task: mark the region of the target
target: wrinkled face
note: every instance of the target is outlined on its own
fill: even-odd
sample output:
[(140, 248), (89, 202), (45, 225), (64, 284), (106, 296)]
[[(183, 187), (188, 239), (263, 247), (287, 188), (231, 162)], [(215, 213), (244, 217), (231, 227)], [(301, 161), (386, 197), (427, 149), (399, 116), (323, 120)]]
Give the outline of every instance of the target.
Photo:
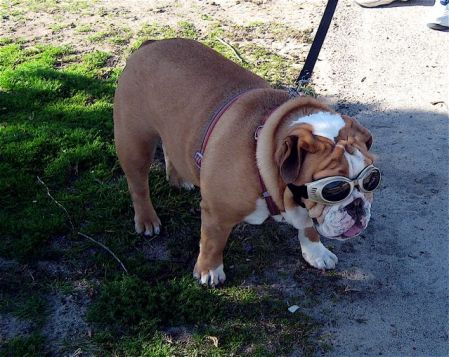
[[(343, 176), (352, 179), (356, 178), (365, 167), (373, 163), (374, 158), (368, 151), (372, 141), (371, 134), (354, 119), (333, 114), (325, 113), (318, 113), (313, 116), (308, 117), (292, 124), (292, 130), (284, 143), (285, 145), (280, 158), (280, 164), (281, 175), (285, 182), (300, 186), (326, 177)], [(301, 199), (316, 229), (320, 235), (333, 239), (347, 239), (360, 235), (367, 226), (371, 216), (371, 205), (373, 198), (372, 192), (362, 192), (356, 186), (348, 197), (339, 203), (330, 205), (316, 202), (306, 198)], [(298, 198), (291, 195), (286, 195), (291, 201), (285, 203), (286, 209), (296, 207)]]
[[(361, 192), (356, 187), (347, 198), (343, 201), (333, 205), (326, 205), (310, 201), (306, 205), (309, 215), (312, 219), (316, 230), (324, 237), (336, 239), (346, 239), (358, 236), (367, 226), (371, 216), (371, 205), (373, 198), (373, 194)], [(354, 178), (372, 161), (365, 158), (357, 149), (353, 154), (345, 153), (344, 156), (347, 162), (348, 168), (348, 178)], [(342, 166), (345, 168), (346, 164), (343, 159)]]

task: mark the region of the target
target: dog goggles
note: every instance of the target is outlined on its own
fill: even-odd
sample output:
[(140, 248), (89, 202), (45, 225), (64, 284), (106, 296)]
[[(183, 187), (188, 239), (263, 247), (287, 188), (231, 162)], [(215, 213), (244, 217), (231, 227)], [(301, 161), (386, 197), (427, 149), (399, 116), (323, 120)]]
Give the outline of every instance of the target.
[(287, 184), (293, 195), (295, 202), (304, 207), (301, 199), (304, 198), (311, 200), (315, 202), (330, 205), (336, 204), (348, 198), (356, 186), (361, 192), (372, 192), (380, 185), (381, 179), (381, 173), (379, 169), (372, 165), (369, 165), (362, 170), (353, 180), (343, 176), (336, 176), (326, 177), (300, 186), (292, 184)]

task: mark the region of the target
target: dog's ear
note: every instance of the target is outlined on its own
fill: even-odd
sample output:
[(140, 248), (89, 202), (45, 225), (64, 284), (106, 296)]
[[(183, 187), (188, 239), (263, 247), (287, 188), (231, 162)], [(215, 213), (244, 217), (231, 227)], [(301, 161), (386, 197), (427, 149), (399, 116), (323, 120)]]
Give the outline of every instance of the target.
[(342, 139), (346, 140), (351, 137), (356, 141), (360, 142), (365, 144), (367, 149), (369, 150), (373, 143), (373, 137), (370, 131), (364, 127), (354, 118), (345, 115), (341, 115), (346, 124), (344, 128), (340, 131), (339, 135)]
[(276, 154), (277, 160), (279, 166), (280, 174), (284, 182), (288, 184), (294, 182), (296, 178), (299, 174), (300, 167), (303, 160), (303, 155), (298, 148), (298, 138), (295, 136), (288, 136), (283, 142), (279, 148)]
[(300, 169), (307, 153), (308, 152), (316, 152), (317, 150), (314, 137), (313, 136), (310, 129), (306, 128), (297, 128), (292, 131), (282, 142), (275, 154), (275, 158), (279, 168), (281, 177), (285, 183), (293, 183), (299, 175)]

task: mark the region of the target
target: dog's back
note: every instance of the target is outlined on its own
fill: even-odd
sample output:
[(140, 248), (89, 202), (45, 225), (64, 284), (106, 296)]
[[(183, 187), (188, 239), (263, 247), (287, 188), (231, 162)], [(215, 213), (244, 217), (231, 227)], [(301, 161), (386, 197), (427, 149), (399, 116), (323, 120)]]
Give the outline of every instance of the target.
[(137, 135), (156, 135), (162, 139), (164, 149), (173, 160), (173, 164), (181, 175), (193, 180), (192, 176), (197, 176), (196, 168), (192, 168), (192, 158), (201, 138), (201, 134), (211, 114), (230, 94), (250, 88), (269, 88), (265, 80), (241, 67), (209, 48), (195, 41), (183, 39), (171, 39), (159, 41), (147, 41), (136, 51), (129, 58), (125, 69), (118, 83), (114, 106), (114, 118), (116, 130), (127, 130)]
[(143, 43), (141, 47), (130, 56), (125, 69), (118, 83), (118, 89), (119, 93), (122, 87), (126, 87), (126, 91), (133, 91), (135, 96), (144, 96), (147, 113), (152, 115), (151, 120), (157, 125), (159, 121), (167, 121), (167, 111), (172, 115), (172, 119), (183, 120), (205, 121), (217, 106), (231, 93), (244, 89), (259, 87), (268, 87), (267, 83), (261, 78), (231, 61), (209, 48), (195, 41), (183, 39), (168, 39), (170, 40), (154, 41), (150, 40)]

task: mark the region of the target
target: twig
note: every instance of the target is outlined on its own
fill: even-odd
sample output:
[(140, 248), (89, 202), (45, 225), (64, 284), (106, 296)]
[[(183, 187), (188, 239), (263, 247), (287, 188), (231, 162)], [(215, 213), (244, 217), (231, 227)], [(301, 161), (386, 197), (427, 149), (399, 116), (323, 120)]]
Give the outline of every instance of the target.
[(432, 101), (431, 104), (434, 105), (442, 104), (446, 106), (447, 106), (446, 102), (441, 100), (439, 101)]
[(217, 39), (218, 41), (226, 46), (231, 49), (236, 57), (243, 63), (247, 63), (247, 61), (243, 59), (236, 49), (230, 44), (221, 38), (217, 37)]
[(110, 253), (121, 266), (126, 273), (129, 274), (126, 268), (119, 258), (106, 246), (100, 242), (85, 234), (81, 232), (77, 232), (77, 234), (85, 238), (86, 238), (102, 247), (103, 248)]
[[(60, 203), (52, 196), (48, 187), (42, 180), (39, 176), (37, 176), (38, 182), (46, 188), (47, 192), (47, 194), (55, 204), (57, 204), (65, 213), (68, 219), (71, 226), (72, 232), (75, 233), (75, 228), (70, 215), (66, 208)], [(106, 246), (100, 242), (85, 234), (81, 232), (77, 232), (77, 234), (85, 238), (86, 238), (100, 246), (112, 255), (116, 261), (120, 264), (123, 270), (128, 274), (129, 274), (126, 268), (119, 258)]]
[(80, 348), (76, 349), (78, 350), (74, 350), (76, 351), (72, 353), (74, 354), (69, 354), (70, 357), (77, 357), (81, 355), (82, 355), (82, 349)]
[(70, 215), (64, 206), (55, 199), (51, 194), (47, 185), (43, 182), (39, 176), (37, 176), (37, 179), (41, 185), (42, 184), (45, 187), (47, 191), (47, 195), (51, 198), (53, 202), (57, 204), (65, 213), (68, 219), (72, 229), (72, 232), (76, 231), (75, 230), (73, 223), (71, 219)]

